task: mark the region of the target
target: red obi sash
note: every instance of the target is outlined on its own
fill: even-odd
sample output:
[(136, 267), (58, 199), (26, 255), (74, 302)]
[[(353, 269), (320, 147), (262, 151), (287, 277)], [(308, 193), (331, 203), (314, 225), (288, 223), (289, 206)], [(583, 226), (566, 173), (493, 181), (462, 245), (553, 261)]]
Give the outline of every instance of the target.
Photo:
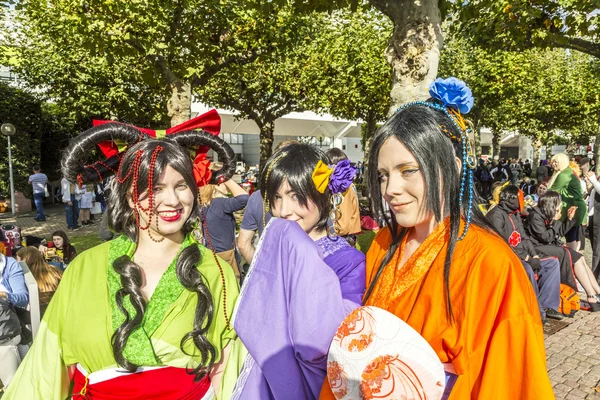
[(212, 399), (214, 395), (209, 378), (206, 376), (198, 382), (194, 382), (194, 375), (188, 374), (185, 368), (166, 367), (150, 368), (142, 368), (142, 371), (134, 373), (125, 373), (115, 369), (98, 371), (89, 375), (78, 363), (74, 376), (74, 383), (72, 399), (77, 400), (91, 400), (156, 399), (173, 400)]

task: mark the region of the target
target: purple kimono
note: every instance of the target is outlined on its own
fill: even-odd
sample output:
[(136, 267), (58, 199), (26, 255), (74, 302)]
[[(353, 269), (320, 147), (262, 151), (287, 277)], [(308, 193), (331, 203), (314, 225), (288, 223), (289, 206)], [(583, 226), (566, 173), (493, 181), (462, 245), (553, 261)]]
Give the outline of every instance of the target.
[(335, 272), (339, 279), (343, 298), (350, 300), (358, 304), (362, 304), (362, 298), (365, 292), (366, 280), (366, 259), (364, 254), (360, 251), (350, 246), (346, 240), (342, 237), (330, 238), (329, 235), (315, 241), (319, 247), (323, 256), (323, 261)]
[(335, 332), (345, 317), (359, 305), (351, 301), (343, 299), (338, 276), (321, 258), (318, 246), (301, 228), (296, 222), (273, 218), (267, 226), (257, 248), (250, 270), (243, 286), (233, 318), (234, 329), (249, 352), (231, 399), (262, 400), (317, 399), (326, 376), (328, 350)]

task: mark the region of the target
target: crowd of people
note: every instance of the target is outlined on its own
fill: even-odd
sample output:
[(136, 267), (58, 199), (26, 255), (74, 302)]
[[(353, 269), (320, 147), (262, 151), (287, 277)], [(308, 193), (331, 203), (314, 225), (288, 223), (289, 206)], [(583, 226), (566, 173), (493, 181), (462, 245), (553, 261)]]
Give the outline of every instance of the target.
[[(491, 171), (494, 182), (490, 187), (490, 208), (487, 215), (524, 264), (531, 282), (538, 294), (539, 304), (543, 322), (548, 318), (562, 319), (563, 315), (558, 312), (560, 285), (565, 285), (575, 292), (584, 292), (586, 297), (583, 307), (591, 311), (600, 311), (600, 264), (600, 247), (593, 222), (594, 210), (597, 206), (596, 187), (600, 188), (593, 165), (587, 157), (581, 156), (570, 158), (567, 154), (561, 153), (553, 156), (550, 161), (542, 160), (535, 173), (531, 168), (523, 169), (520, 188), (515, 185), (518, 181), (510, 180), (511, 175), (506, 172), (509, 164), (503, 160)], [(590, 267), (583, 256), (586, 233), (589, 237), (593, 252), (592, 266)], [(477, 177), (481, 177), (487, 165), (480, 160)], [(500, 169), (508, 179), (496, 179)], [(480, 186), (484, 187), (484, 181), (478, 181)], [(534, 172), (538, 182), (532, 179)]]
[[(430, 88), (431, 99), (404, 105), (384, 123), (373, 139), (364, 171), (337, 148), (325, 152), (311, 145), (291, 141), (279, 144), (262, 169), (257, 191), (249, 195), (231, 178), (235, 170), (235, 155), (229, 145), (207, 129), (184, 130), (158, 140), (127, 124), (111, 123), (96, 126), (73, 139), (62, 158), (64, 200), (75, 216), (77, 190), (108, 182), (103, 227), (109, 241), (77, 255), (64, 234), (56, 231), (45, 245), (18, 250), (17, 257), (36, 269), (40, 292), (50, 301), (32, 345), (13, 377), (2, 377), (8, 399), (107, 398), (119, 392), (120, 398), (315, 399), (396, 398), (483, 398), (554, 399), (547, 369), (542, 325), (550, 318), (565, 318), (560, 311), (562, 284), (578, 292), (578, 282), (583, 286), (591, 312), (600, 309), (596, 257), (591, 269), (580, 252), (583, 225), (593, 226), (583, 190), (595, 199), (600, 187), (594, 173), (558, 154), (548, 164), (553, 170), (538, 186), (525, 178), (534, 173), (529, 163), (501, 162), (492, 168), (474, 158), (465, 117), (474, 103), (471, 92), (462, 81), (437, 79)], [(356, 235), (361, 234), (359, 197), (353, 182), (365, 172), (372, 212), (383, 223), (366, 255), (355, 248)], [(4, 256), (0, 300), (21, 308), (29, 303), (17, 262)], [(97, 144), (118, 140), (122, 146), (99, 161), (86, 159)], [(0, 350), (15, 352), (16, 336), (0, 343)], [(236, 241), (235, 213), (245, 210)], [(218, 163), (205, 157), (210, 148), (218, 155)]]

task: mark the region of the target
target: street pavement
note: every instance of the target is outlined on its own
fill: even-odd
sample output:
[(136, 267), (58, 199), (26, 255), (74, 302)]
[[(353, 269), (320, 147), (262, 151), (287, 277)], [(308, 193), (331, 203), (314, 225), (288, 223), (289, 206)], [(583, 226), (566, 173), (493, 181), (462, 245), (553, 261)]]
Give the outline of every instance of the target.
[(35, 208), (32, 212), (26, 213), (21, 213), (14, 216), (9, 212), (0, 214), (0, 224), (14, 224), (20, 226), (22, 236), (31, 235), (50, 239), (50, 235), (57, 230), (62, 230), (67, 233), (68, 237), (84, 235), (98, 231), (99, 221), (99, 216), (96, 217), (95, 223), (87, 226), (83, 226), (75, 231), (69, 231), (66, 222), (65, 209), (63, 204), (45, 204), (44, 209), (47, 221), (39, 222), (34, 219), (35, 215)]
[[(545, 341), (547, 356), (547, 366), (557, 399), (575, 400), (590, 399), (600, 399), (600, 313), (592, 313), (580, 310), (572, 319), (565, 318), (564, 323), (557, 323), (551, 320), (551, 326), (546, 328)], [(16, 224), (20, 226), (23, 235), (32, 235), (48, 238), (54, 230), (64, 230), (71, 237), (97, 232), (99, 223), (98, 217), (95, 224), (72, 231), (68, 231), (66, 223), (64, 205), (46, 205), (47, 222), (38, 222), (34, 220), (35, 212), (24, 214), (19, 214), (15, 217), (8, 213), (0, 214), (0, 224)], [(588, 240), (584, 254), (589, 265), (591, 265), (591, 247)]]

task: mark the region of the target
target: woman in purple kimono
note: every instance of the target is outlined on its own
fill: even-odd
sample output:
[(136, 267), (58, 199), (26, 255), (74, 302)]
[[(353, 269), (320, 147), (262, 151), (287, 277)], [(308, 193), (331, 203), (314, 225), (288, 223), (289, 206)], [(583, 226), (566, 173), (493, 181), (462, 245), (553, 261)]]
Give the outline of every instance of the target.
[(324, 261), (336, 274), (339, 279), (343, 298), (361, 304), (366, 285), (365, 272), (365, 255), (360, 251), (350, 246), (345, 239), (336, 233), (336, 226), (341, 214), (337, 207), (343, 200), (343, 193), (350, 188), (356, 171), (350, 164), (349, 160), (342, 161), (335, 165), (329, 166), (329, 158), (319, 149), (309, 144), (295, 143), (277, 150), (266, 163), (261, 180), (261, 186), (266, 211), (270, 211), (273, 216), (297, 222), (300, 226), (318, 246)]

